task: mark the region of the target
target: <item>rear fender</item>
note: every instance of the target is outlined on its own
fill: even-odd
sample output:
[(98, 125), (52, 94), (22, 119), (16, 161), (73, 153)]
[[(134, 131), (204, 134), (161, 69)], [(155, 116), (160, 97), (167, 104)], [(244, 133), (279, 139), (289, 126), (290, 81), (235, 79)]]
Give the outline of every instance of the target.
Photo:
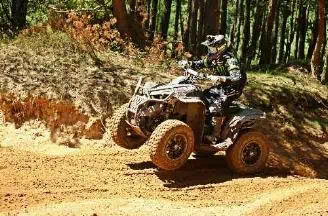
[(223, 140), (229, 138), (234, 142), (235, 142), (238, 136), (241, 131), (247, 129), (254, 128), (256, 122), (257, 122), (262, 119), (263, 119), (267, 118), (264, 112), (256, 109), (246, 108), (240, 112), (235, 115), (224, 124), (224, 127), (221, 135)]
[(174, 111), (176, 114), (183, 115), (187, 117), (185, 123), (189, 125), (192, 129), (194, 133), (195, 137), (195, 147), (199, 146), (202, 142), (203, 135), (205, 122), (205, 113), (206, 107), (202, 100), (193, 98), (191, 99), (187, 99), (183, 98), (185, 99), (180, 99), (176, 102)]

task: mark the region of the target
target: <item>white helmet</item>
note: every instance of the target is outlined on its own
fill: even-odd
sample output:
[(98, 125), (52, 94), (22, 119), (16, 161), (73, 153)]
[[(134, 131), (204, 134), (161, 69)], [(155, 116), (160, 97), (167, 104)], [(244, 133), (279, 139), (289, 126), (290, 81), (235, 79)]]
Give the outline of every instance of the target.
[(200, 43), (208, 48), (208, 54), (210, 54), (223, 53), (227, 48), (227, 42), (225, 39), (224, 35), (207, 35), (206, 37), (206, 41)]

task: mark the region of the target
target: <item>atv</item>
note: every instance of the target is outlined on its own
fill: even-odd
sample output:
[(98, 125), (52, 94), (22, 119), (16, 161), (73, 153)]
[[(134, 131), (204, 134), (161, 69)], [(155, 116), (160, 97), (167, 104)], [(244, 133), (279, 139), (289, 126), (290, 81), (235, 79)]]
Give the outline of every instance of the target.
[(239, 103), (232, 104), (228, 109), (225, 116), (216, 122), (215, 128), (217, 132), (215, 137), (212, 140), (209, 132), (213, 130), (213, 125), (210, 124), (208, 110), (204, 98), (204, 92), (200, 86), (195, 84), (197, 80), (208, 78), (203, 74), (186, 68), (183, 76), (180, 76), (166, 84), (158, 84), (147, 82), (143, 85), (143, 79), (140, 78), (135, 89), (133, 96), (128, 103), (119, 108), (114, 114), (111, 123), (111, 136), (113, 141), (118, 145), (126, 149), (136, 149), (146, 143), (150, 146), (150, 157), (153, 163), (158, 167), (165, 170), (174, 170), (178, 169), (184, 165), (193, 152), (195, 157), (208, 157), (220, 151), (225, 151), (227, 164), (234, 171), (238, 173), (249, 174), (261, 171), (265, 167), (269, 152), (269, 147), (266, 136), (255, 127), (260, 120), (265, 118), (265, 112), (247, 107)]

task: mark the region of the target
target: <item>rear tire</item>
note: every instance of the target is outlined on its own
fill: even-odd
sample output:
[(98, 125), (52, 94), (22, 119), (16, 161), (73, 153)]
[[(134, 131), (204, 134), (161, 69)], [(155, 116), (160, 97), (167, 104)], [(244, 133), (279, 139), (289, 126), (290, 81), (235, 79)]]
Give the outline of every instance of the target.
[(126, 122), (126, 112), (128, 104), (124, 104), (115, 112), (112, 118), (111, 127), (111, 136), (113, 141), (118, 145), (126, 149), (134, 149), (138, 148), (145, 143), (146, 139), (138, 135), (134, 134), (131, 128)]
[(269, 153), (269, 147), (267, 139), (265, 135), (261, 132), (252, 130), (249, 130), (242, 133), (237, 140), (235, 144), (234, 144), (227, 150), (226, 155), (226, 159), (227, 163), (231, 170), (237, 173), (242, 174), (251, 174), (259, 172), (263, 170), (267, 161)]
[(194, 134), (192, 129), (188, 125), (183, 122), (176, 120), (166, 120), (157, 127), (152, 134), (149, 140), (151, 151), (150, 156), (153, 163), (158, 167), (165, 170), (174, 170), (178, 169), (185, 164), (193, 150), (194, 146)]

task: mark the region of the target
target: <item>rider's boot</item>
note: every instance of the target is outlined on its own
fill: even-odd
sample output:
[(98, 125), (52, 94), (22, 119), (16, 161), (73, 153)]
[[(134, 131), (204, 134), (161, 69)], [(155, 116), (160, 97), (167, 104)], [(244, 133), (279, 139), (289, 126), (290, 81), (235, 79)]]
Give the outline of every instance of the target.
[(225, 116), (216, 116), (212, 117), (212, 122), (214, 123), (213, 126), (212, 136), (216, 137), (218, 139), (222, 138), (221, 137), (221, 133), (223, 124), (226, 118)]
[(224, 116), (216, 116), (218, 117), (213, 117), (213, 121), (215, 122), (215, 125), (212, 132), (212, 136), (210, 136), (216, 138), (213, 141), (211, 146), (212, 146), (218, 149), (226, 149), (233, 144), (231, 139), (229, 138), (222, 140), (222, 131), (224, 122), (226, 119), (226, 117)]
[(211, 125), (211, 133), (205, 137), (213, 145), (215, 145), (220, 138), (221, 136), (221, 129), (223, 125), (225, 118), (224, 116), (212, 116), (211, 119), (210, 123)]

